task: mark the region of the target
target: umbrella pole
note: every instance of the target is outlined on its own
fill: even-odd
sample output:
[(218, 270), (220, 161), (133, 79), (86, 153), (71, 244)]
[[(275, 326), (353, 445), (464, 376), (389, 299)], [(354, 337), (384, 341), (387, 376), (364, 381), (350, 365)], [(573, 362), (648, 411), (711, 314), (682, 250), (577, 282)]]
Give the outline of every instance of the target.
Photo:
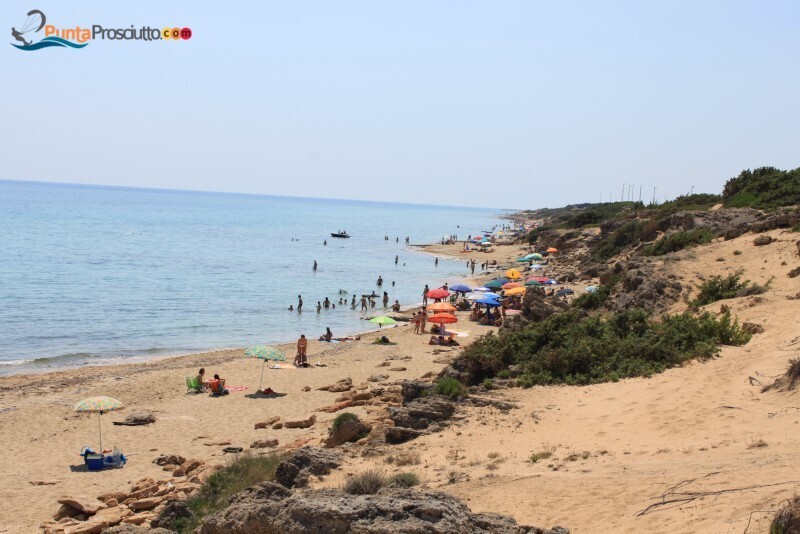
[(266, 360), (264, 360), (263, 363), (262, 368), (261, 377), (259, 385), (259, 392), (262, 388), (261, 387), (263, 383), (263, 379), (264, 369), (266, 364)]
[(98, 453), (103, 455), (102, 440), (101, 417), (101, 413), (98, 413), (98, 421), (99, 439), (100, 445)]

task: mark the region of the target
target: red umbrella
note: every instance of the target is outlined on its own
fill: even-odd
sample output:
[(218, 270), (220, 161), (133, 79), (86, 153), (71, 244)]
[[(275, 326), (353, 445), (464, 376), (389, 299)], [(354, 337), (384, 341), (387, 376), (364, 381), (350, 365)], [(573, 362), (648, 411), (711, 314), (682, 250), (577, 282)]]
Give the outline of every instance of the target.
[(433, 289), (428, 291), (426, 295), (428, 298), (437, 299), (441, 299), (449, 297), (449, 291), (445, 290), (441, 288), (436, 288), (438, 289)]
[(447, 313), (437, 313), (428, 318), (428, 321), (439, 325), (440, 334), (444, 334), (444, 324), (452, 324), (457, 322), (458, 320), (454, 315)]

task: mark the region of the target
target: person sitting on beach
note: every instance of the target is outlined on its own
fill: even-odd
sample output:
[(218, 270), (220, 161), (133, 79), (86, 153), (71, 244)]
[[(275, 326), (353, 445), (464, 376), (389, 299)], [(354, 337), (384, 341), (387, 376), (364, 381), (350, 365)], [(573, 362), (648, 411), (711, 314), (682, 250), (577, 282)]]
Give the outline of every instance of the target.
[(380, 336), (382, 337), (376, 339), (374, 343), (377, 344), (389, 344), (390, 342), (389, 338), (386, 336)]
[(215, 374), (213, 380), (209, 380), (208, 384), (210, 389), (213, 394), (218, 395), (228, 395), (229, 391), (225, 387), (225, 379), (220, 378), (218, 374)]
[(396, 300), (391, 309), (395, 312), (399, 312), (401, 308), (401, 307), (398, 300)]
[(454, 336), (450, 335), (447, 339), (446, 338), (442, 344), (448, 346), (460, 346), (459, 342), (454, 339)]
[(205, 370), (204, 368), (200, 368), (197, 376), (196, 377), (197, 382), (200, 386), (201, 389), (205, 389), (208, 385), (208, 381), (205, 380)]
[(444, 337), (440, 335), (438, 336), (432, 335), (429, 340), (429, 345), (443, 345), (444, 343)]
[(326, 327), (326, 332), (323, 336), (322, 334), (319, 338), (319, 342), (320, 341), (330, 342), (333, 338), (332, 332), (331, 331), (329, 327)]
[(307, 351), (308, 341), (303, 333), (298, 340), (296, 346), (297, 350), (297, 354), (294, 363), (297, 367), (304, 363), (307, 364)]

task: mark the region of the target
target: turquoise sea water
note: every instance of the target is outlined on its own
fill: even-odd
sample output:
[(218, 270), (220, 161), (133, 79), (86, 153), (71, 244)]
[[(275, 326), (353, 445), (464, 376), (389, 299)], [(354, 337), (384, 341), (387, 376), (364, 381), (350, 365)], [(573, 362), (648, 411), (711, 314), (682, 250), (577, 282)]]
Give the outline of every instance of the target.
[[(375, 328), (360, 312), (338, 305), (339, 289), (358, 294), (385, 291), (404, 306), (420, 302), (423, 285), (457, 281), (468, 274), (465, 263), (441, 258), (436, 268), (433, 257), (405, 245), (405, 235), (413, 245), (434, 242), (451, 233), (463, 238), (501, 223), (498, 210), (317, 199), (0, 181), (0, 374), (61, 366), (112, 362), (129, 357), (192, 352), (209, 349), (291, 341), (301, 333), (316, 338), (329, 326), (336, 336)], [(318, 314), (314, 306), (327, 297), (338, 306)], [(296, 306), (298, 293), (304, 297), (303, 313), (286, 311), (290, 303)], [(353, 236), (349, 239), (334, 239), (328, 234), (344, 228)], [(383, 289), (375, 285), (379, 274), (384, 278)], [(311, 271), (315, 259), (319, 265), (317, 273)], [(380, 312), (380, 303), (370, 314)]]

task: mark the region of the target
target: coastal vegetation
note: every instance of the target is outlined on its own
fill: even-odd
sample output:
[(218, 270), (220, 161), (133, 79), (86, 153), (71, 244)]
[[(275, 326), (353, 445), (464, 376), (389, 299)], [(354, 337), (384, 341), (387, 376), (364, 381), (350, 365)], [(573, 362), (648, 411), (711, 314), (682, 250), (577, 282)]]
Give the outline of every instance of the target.
[(349, 412), (345, 412), (340, 414), (333, 420), (332, 425), (332, 430), (336, 430), (346, 422), (351, 421), (358, 422), (359, 420), (357, 415)]
[(525, 387), (543, 384), (560, 384), (578, 385), (612, 381), (630, 377), (649, 376), (693, 359), (713, 358), (719, 351), (719, 345), (742, 345), (749, 341), (751, 334), (743, 330), (735, 319), (727, 312), (717, 318), (709, 313), (668, 315), (653, 320), (644, 310), (633, 310), (602, 314), (597, 313), (588, 315), (583, 310), (572, 309), (553, 315), (541, 322), (531, 322), (518, 329), (500, 331), (499, 335), (487, 335), (466, 348), (463, 353), (468, 374), (475, 383), (496, 375), (510, 365), (520, 366), (519, 384)]
[(573, 300), (572, 305), (577, 308), (588, 310), (596, 310), (603, 307), (611, 294), (612, 287), (609, 285), (601, 285), (593, 292), (585, 292)]
[(192, 532), (199, 526), (203, 518), (227, 507), (232, 496), (249, 487), (262, 482), (275, 480), (275, 474), (278, 464), (284, 459), (282, 455), (277, 454), (260, 456), (249, 453), (236, 455), (233, 459), (228, 461), (225, 467), (210, 476), (203, 485), (197, 495), (185, 502), (191, 515), (177, 518), (167, 527), (181, 534)]
[(416, 474), (408, 472), (395, 474), (387, 480), (387, 486), (392, 487), (405, 488), (409, 488), (418, 485), (420, 482), (419, 478)]
[(453, 399), (455, 399), (466, 394), (466, 387), (461, 382), (454, 378), (450, 377), (442, 377), (437, 382), (435, 388), (435, 393), (447, 396)]
[(684, 249), (711, 242), (715, 235), (707, 229), (703, 228), (695, 228), (691, 230), (672, 233), (646, 247), (643, 252), (644, 255), (651, 256), (662, 256), (666, 254), (679, 251)]
[(692, 306), (697, 307), (707, 305), (722, 300), (765, 293), (769, 289), (770, 281), (763, 285), (753, 283), (749, 280), (741, 281), (742, 271), (737, 271), (726, 276), (716, 275), (703, 282), (698, 288), (699, 292), (696, 298), (690, 302)]
[(372, 495), (376, 493), (381, 489), (387, 485), (388, 481), (386, 476), (382, 471), (371, 469), (354, 475), (348, 478), (342, 486), (342, 491), (351, 495)]
[(751, 207), (759, 209), (767, 209), (800, 204), (800, 168), (788, 171), (778, 169), (774, 167), (762, 167), (752, 170), (744, 170), (737, 177), (729, 179), (724, 186), (723, 195), (725, 207)]

